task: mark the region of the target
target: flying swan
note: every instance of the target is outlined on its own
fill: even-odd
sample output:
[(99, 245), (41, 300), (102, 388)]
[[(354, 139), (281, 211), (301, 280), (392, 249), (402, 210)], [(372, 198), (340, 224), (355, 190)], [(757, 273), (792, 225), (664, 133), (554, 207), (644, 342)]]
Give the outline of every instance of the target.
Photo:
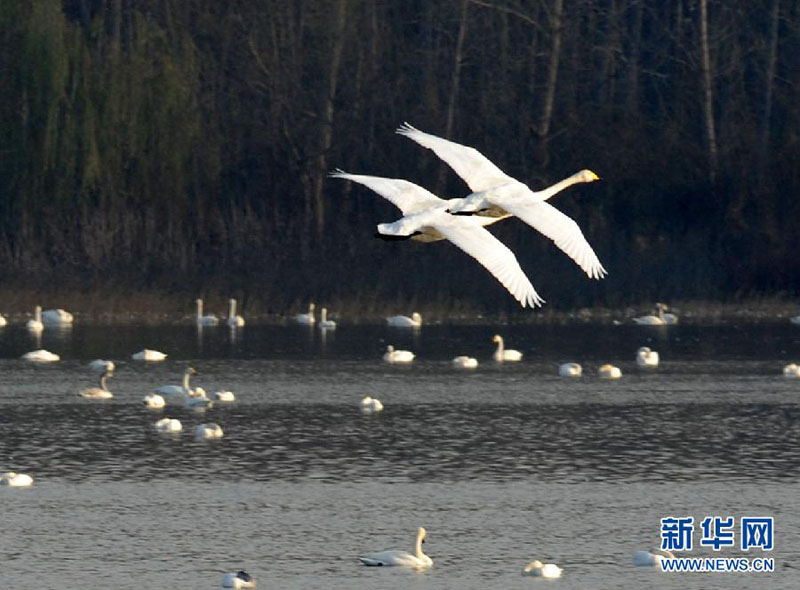
[(369, 566), (403, 566), (417, 568), (425, 568), (433, 565), (433, 560), (422, 551), (422, 546), (425, 541), (426, 531), (424, 527), (419, 527), (417, 534), (414, 553), (412, 554), (405, 551), (397, 550), (392, 550), (364, 555), (358, 557), (362, 564)]
[(460, 199), (448, 201), (439, 198), (420, 186), (405, 180), (352, 174), (337, 170), (330, 175), (335, 178), (344, 178), (364, 185), (391, 202), (401, 210), (404, 216), (397, 221), (378, 225), (378, 236), (387, 239), (413, 239), (426, 242), (447, 239), (487, 269), (515, 298), (524, 307), (540, 306), (544, 301), (538, 294), (522, 270), (513, 252), (483, 227), (496, 222), (501, 218), (483, 217), (466, 217), (449, 215), (447, 209)]
[(583, 170), (541, 191), (532, 191), (528, 186), (504, 173), (494, 164), (475, 149), (420, 131), (406, 123), (397, 132), (430, 149), (462, 178), (474, 193), (454, 203), (449, 210), (456, 214), (468, 214), (481, 213), (494, 218), (514, 215), (553, 241), (555, 245), (576, 262), (591, 279), (602, 279), (607, 273), (575, 221), (545, 201), (573, 184), (592, 182), (600, 178), (591, 170)]

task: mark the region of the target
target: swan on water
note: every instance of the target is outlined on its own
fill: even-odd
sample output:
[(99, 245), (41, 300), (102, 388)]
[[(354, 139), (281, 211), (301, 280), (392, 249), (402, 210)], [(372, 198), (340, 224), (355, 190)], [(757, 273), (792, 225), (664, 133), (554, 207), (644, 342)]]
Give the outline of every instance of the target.
[(223, 577), (222, 586), (223, 589), (230, 589), (237, 590), (252, 589), (256, 588), (256, 581), (254, 577), (242, 570), (234, 573), (228, 573)]
[(641, 325), (672, 325), (678, 323), (678, 317), (674, 314), (665, 312), (669, 309), (667, 305), (663, 303), (656, 303), (654, 306), (654, 314), (637, 317), (633, 319), (634, 323)]
[(136, 353), (132, 354), (131, 359), (139, 361), (156, 362), (165, 360), (167, 358), (167, 354), (154, 350), (148, 349), (144, 349)]
[(6, 317), (1, 314), (0, 315), (0, 327), (3, 327), (7, 325), (8, 323), (8, 321)]
[(245, 320), (241, 315), (237, 315), (237, 300), (232, 297), (229, 301), (229, 313), (225, 323), (230, 327), (241, 327), (245, 325)]
[(658, 366), (660, 360), (658, 352), (652, 350), (648, 347), (640, 347), (637, 352), (636, 360), (638, 367), (647, 367), (654, 368)]
[[(183, 380), (181, 385), (166, 385), (160, 386), (155, 389), (155, 392), (163, 396), (170, 397), (174, 397), (178, 396), (183, 397), (192, 397), (197, 396), (199, 392), (197, 392), (190, 387), (190, 378), (198, 373), (193, 367), (188, 367), (183, 374)], [(206, 394), (203, 390), (202, 395)]]
[(633, 562), (635, 566), (648, 567), (658, 566), (663, 569), (662, 563), (663, 561), (676, 558), (670, 551), (654, 548), (648, 551), (641, 550), (633, 553)]
[(25, 360), (36, 362), (55, 362), (60, 360), (60, 356), (54, 353), (48, 351), (44, 349), (40, 349), (23, 354), (21, 358)]
[(166, 403), (165, 399), (161, 395), (157, 394), (148, 394), (143, 398), (143, 402), (145, 406), (151, 409), (160, 409), (165, 407)]
[(580, 364), (572, 362), (564, 363), (559, 366), (559, 376), (564, 377), (582, 377), (582, 368)]
[(327, 308), (323, 307), (321, 310), (320, 321), (318, 325), (322, 329), (336, 329), (336, 322), (332, 320), (327, 320)]
[(413, 352), (405, 350), (395, 350), (392, 345), (387, 345), (386, 353), (382, 356), (384, 361), (390, 363), (409, 363), (413, 361), (415, 357)]
[(402, 550), (393, 550), (385, 551), (363, 555), (358, 557), (362, 564), (369, 566), (404, 566), (416, 568), (425, 568), (433, 565), (432, 559), (423, 552), (422, 547), (425, 541), (426, 531), (424, 527), (419, 527), (417, 534), (415, 546), (413, 554)]
[(619, 368), (610, 364), (605, 364), (599, 367), (598, 372), (599, 377), (605, 379), (618, 379), (622, 377), (622, 373)]
[(155, 429), (159, 432), (168, 433), (173, 433), (180, 432), (183, 427), (180, 421), (176, 419), (165, 417), (155, 422), (154, 425)]
[(32, 485), (34, 479), (29, 475), (11, 471), (0, 474), (0, 485), (5, 485), (11, 487), (26, 487)]
[(316, 320), (314, 313), (315, 308), (315, 304), (313, 302), (308, 305), (308, 312), (295, 315), (294, 319), (296, 323), (304, 325), (310, 325), (314, 324)]
[[(441, 199), (423, 188), (406, 180), (349, 174), (337, 169), (330, 177), (347, 179), (362, 184), (388, 200), (400, 209), (404, 217), (392, 223), (384, 223), (377, 226), (377, 237), (388, 240), (412, 239), (425, 242), (447, 240), (474, 259), (499, 281), (523, 307), (541, 306), (544, 301), (538, 294), (521, 268), (513, 252), (483, 227), (496, 222), (502, 218), (482, 217), (465, 217), (451, 215), (446, 211), (451, 202)], [(404, 322), (403, 326), (415, 327)]]
[(231, 402), (235, 401), (235, 394), (230, 391), (217, 391), (213, 394), (215, 400), (219, 402)]
[(503, 338), (499, 335), (495, 335), (492, 340), (497, 346), (497, 347), (493, 355), (494, 360), (498, 362), (512, 362), (521, 361), (523, 355), (520, 351), (511, 349), (505, 349)]
[(472, 369), (477, 368), (478, 362), (476, 358), (463, 355), (453, 358), (451, 362), (453, 366), (457, 368), (468, 369)]
[(791, 363), (783, 367), (783, 375), (786, 377), (800, 377), (800, 365), (795, 363)]
[(35, 306), (34, 311), (34, 317), (28, 320), (26, 324), (27, 329), (32, 332), (41, 332), (43, 329), (42, 315), (42, 311), (41, 306)]
[(422, 326), (422, 317), (418, 312), (414, 312), (411, 316), (397, 315), (386, 318), (387, 325), (391, 327), (406, 327), (417, 328)]
[(115, 365), (113, 361), (100, 359), (96, 359), (88, 362), (88, 369), (99, 372), (110, 371), (115, 370)]
[(219, 324), (219, 318), (213, 314), (207, 315), (203, 315), (203, 300), (199, 297), (196, 301), (196, 321), (197, 325), (202, 326), (215, 326)]
[(205, 423), (197, 426), (195, 432), (195, 438), (212, 439), (222, 438), (224, 434), (222, 429), (217, 423)]
[(45, 326), (72, 326), (74, 319), (72, 314), (62, 309), (52, 309), (50, 310), (46, 310), (41, 313), (41, 319)]
[(515, 216), (554, 242), (556, 246), (576, 262), (591, 279), (602, 279), (607, 273), (575, 221), (545, 201), (572, 185), (596, 181), (600, 178), (591, 170), (582, 170), (542, 191), (533, 191), (523, 183), (505, 174), (492, 162), (475, 149), (421, 131), (406, 123), (396, 132), (411, 139), (420, 145), (431, 150), (461, 177), (474, 193), (454, 203), (448, 210), (454, 214), (483, 214), (492, 217)]
[(108, 399), (113, 397), (113, 393), (107, 389), (107, 379), (113, 377), (113, 372), (110, 370), (106, 370), (100, 375), (99, 382), (99, 387), (90, 387), (82, 389), (78, 394), (81, 397), (95, 399)]
[(381, 401), (377, 399), (370, 396), (366, 396), (361, 400), (359, 405), (360, 411), (364, 414), (370, 414), (379, 412), (383, 410), (383, 405)]
[(552, 563), (544, 563), (537, 559), (527, 564), (523, 569), (521, 573), (522, 576), (542, 577), (551, 579), (560, 578), (562, 574), (563, 569)]

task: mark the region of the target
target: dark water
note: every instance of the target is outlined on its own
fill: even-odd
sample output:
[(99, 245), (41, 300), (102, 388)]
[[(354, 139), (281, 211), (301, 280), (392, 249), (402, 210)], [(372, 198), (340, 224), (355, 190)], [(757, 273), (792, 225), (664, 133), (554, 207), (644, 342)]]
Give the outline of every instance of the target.
[[(347, 325), (323, 337), (318, 329), (249, 326), (241, 330), (77, 326), (70, 330), (43, 333), (41, 346), (62, 355), (62, 362), (37, 366), (16, 359), (39, 344), (27, 332), (11, 327), (0, 333), (0, 468), (30, 473), (37, 481), (31, 489), (0, 488), (0, 588), (215, 588), (224, 573), (244, 566), (259, 578), (259, 587), (314, 588), (516, 588), (544, 582), (519, 577), (519, 569), (536, 556), (566, 568), (558, 587), (799, 588), (800, 380), (781, 376), (784, 364), (800, 360), (800, 330), (791, 326), (699, 327), (562, 326), (462, 327), (426, 326), (419, 332)], [(631, 566), (631, 552), (654, 545), (663, 515), (775, 515), (777, 572), (772, 574), (666, 574)], [(184, 368), (191, 365), (201, 372), (194, 381), (208, 390), (231, 389), (238, 401), (199, 413), (180, 407), (147, 411), (139, 400), (159, 384), (177, 383)], [(410, 547), (417, 525), (428, 528), (427, 550), (436, 566), (425, 574), (359, 567), (354, 557), (365, 551)], [(82, 400), (74, 395), (97, 378), (84, 366), (92, 358), (115, 359), (114, 399), (105, 402)], [(526, 356), (522, 363), (493, 364), (491, 336), (499, 331)], [(415, 351), (419, 358), (410, 366), (387, 366), (379, 358), (388, 343)], [(661, 352), (658, 370), (637, 370), (634, 351), (644, 344)], [(192, 429), (203, 421), (219, 422), (226, 434), (220, 441), (195, 441)], [(164, 415), (181, 419), (186, 430), (178, 436), (158, 435), (151, 424)], [(125, 360), (145, 346), (170, 353), (166, 363), (146, 364)], [(356, 404), (365, 394), (380, 398), (386, 409), (377, 416), (360, 416)], [(581, 362), (585, 377), (567, 381), (556, 376), (559, 362)], [(600, 381), (594, 371), (606, 361), (619, 365), (625, 374), (620, 381)], [(478, 357), (477, 371), (458, 371), (449, 362), (460, 353)]]

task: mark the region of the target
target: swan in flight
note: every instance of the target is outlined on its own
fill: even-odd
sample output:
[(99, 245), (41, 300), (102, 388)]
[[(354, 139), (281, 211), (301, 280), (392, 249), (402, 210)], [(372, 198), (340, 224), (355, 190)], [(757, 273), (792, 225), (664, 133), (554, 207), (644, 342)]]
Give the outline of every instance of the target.
[(159, 351), (148, 349), (144, 349), (136, 353), (132, 354), (131, 359), (139, 361), (154, 362), (163, 361), (167, 358), (167, 354)]
[(598, 374), (600, 378), (607, 379), (618, 379), (622, 377), (622, 371), (617, 367), (609, 364), (605, 364), (598, 368)]
[(548, 578), (551, 579), (560, 578), (563, 571), (563, 569), (552, 563), (544, 563), (537, 559), (527, 564), (523, 569), (521, 573), (522, 576), (528, 576)]
[(195, 433), (195, 438), (212, 439), (222, 438), (224, 434), (222, 429), (217, 423), (205, 423), (197, 426)]
[(181, 431), (183, 427), (180, 421), (176, 419), (165, 417), (155, 422), (154, 425), (155, 429), (159, 432), (168, 433), (176, 433)]
[(231, 589), (236, 590), (252, 589), (256, 588), (256, 581), (254, 577), (242, 570), (238, 571), (239, 572), (224, 574), (221, 588), (227, 590)]
[(503, 339), (500, 335), (496, 335), (492, 339), (493, 343), (497, 344), (497, 348), (493, 355), (494, 360), (498, 362), (512, 362), (521, 361), (523, 355), (520, 351), (511, 349), (505, 349)]
[(5, 485), (11, 487), (26, 487), (32, 485), (33, 479), (30, 475), (14, 472), (6, 472), (1, 474), (0, 475), (0, 485)]
[(28, 320), (26, 324), (27, 329), (32, 332), (41, 332), (43, 329), (42, 314), (42, 310), (41, 306), (35, 306), (34, 311), (34, 317)]
[(384, 407), (381, 401), (377, 399), (370, 396), (366, 396), (361, 400), (359, 405), (360, 411), (364, 414), (371, 414), (376, 413), (382, 411)]
[(60, 356), (54, 353), (52, 353), (44, 349), (40, 349), (23, 354), (21, 358), (25, 360), (36, 362), (56, 362), (60, 360)]
[(426, 531), (423, 527), (419, 527), (417, 534), (414, 553), (412, 554), (405, 551), (397, 550), (392, 550), (364, 555), (358, 557), (362, 564), (369, 566), (404, 566), (416, 568), (425, 568), (433, 565), (432, 559), (423, 552), (422, 547), (425, 541)]
[(203, 315), (203, 300), (199, 298), (196, 301), (196, 322), (198, 326), (217, 326), (219, 323), (219, 318), (213, 314), (207, 315)]
[(405, 350), (395, 350), (392, 345), (387, 345), (386, 352), (383, 356), (383, 361), (390, 363), (409, 363), (414, 360), (415, 356), (413, 352)]
[(656, 303), (654, 307), (655, 313), (650, 315), (641, 316), (633, 319), (634, 323), (641, 325), (672, 325), (678, 323), (678, 317), (674, 314), (665, 312), (669, 309), (667, 305), (663, 303)]
[(454, 357), (451, 362), (454, 367), (464, 369), (474, 369), (478, 367), (478, 361), (474, 357), (470, 357), (465, 355)]
[(78, 395), (81, 397), (93, 399), (108, 399), (113, 397), (112, 392), (107, 387), (107, 379), (113, 377), (113, 372), (110, 370), (105, 370), (100, 376), (99, 387), (91, 387), (82, 389)]
[(493, 163), (475, 149), (420, 131), (406, 123), (396, 131), (431, 150), (460, 176), (474, 193), (453, 203), (448, 210), (455, 214), (467, 214), (482, 213), (491, 217), (515, 216), (544, 235), (579, 265), (590, 278), (601, 280), (607, 273), (575, 221), (545, 201), (571, 185), (596, 181), (600, 178), (591, 170), (582, 170), (542, 191), (533, 191), (523, 183), (505, 174)]
[(143, 402), (147, 408), (154, 409), (160, 409), (164, 408), (166, 404), (165, 399), (161, 395), (157, 394), (148, 394), (143, 398)]
[(294, 318), (296, 323), (304, 325), (312, 325), (316, 322), (314, 313), (315, 309), (315, 305), (313, 302), (308, 305), (308, 312), (304, 314), (297, 314)]
[(662, 563), (663, 561), (676, 558), (670, 551), (654, 548), (648, 551), (641, 550), (634, 553), (633, 558), (633, 562), (635, 566), (648, 567), (658, 566), (663, 568)]
[(416, 239), (420, 241), (435, 241), (447, 239), (489, 271), (515, 298), (524, 307), (541, 306), (544, 301), (538, 294), (522, 270), (513, 252), (483, 227), (501, 219), (489, 217), (463, 217), (450, 215), (446, 210), (451, 203), (438, 197), (421, 187), (406, 180), (351, 174), (338, 170), (330, 175), (335, 178), (344, 178), (364, 185), (385, 198), (401, 209), (404, 216), (398, 222), (378, 224), (378, 236), (387, 239)]
[(413, 312), (411, 317), (402, 315), (397, 315), (386, 318), (387, 325), (391, 327), (406, 327), (417, 328), (422, 326), (422, 318), (420, 314), (416, 312)]
[(115, 370), (115, 365), (113, 361), (100, 359), (96, 359), (89, 362), (87, 366), (90, 370), (99, 372), (110, 371)]
[(323, 307), (321, 310), (320, 321), (318, 325), (322, 329), (336, 329), (336, 322), (332, 320), (327, 320), (327, 308)]
[(559, 376), (564, 377), (582, 377), (582, 368), (580, 364), (572, 362), (564, 363), (559, 366)]
[(783, 375), (786, 377), (800, 377), (800, 365), (794, 363), (790, 363), (783, 368)]
[(660, 359), (658, 352), (652, 350), (648, 347), (640, 347), (637, 352), (636, 360), (639, 367), (656, 368), (659, 364)]
[(64, 327), (73, 325), (74, 318), (72, 314), (62, 309), (52, 309), (50, 310), (46, 310), (41, 313), (41, 321), (47, 326), (60, 326)]
[(229, 301), (229, 313), (228, 317), (225, 322), (227, 326), (232, 327), (241, 327), (245, 325), (245, 320), (241, 315), (237, 315), (237, 303), (236, 299), (231, 298)]

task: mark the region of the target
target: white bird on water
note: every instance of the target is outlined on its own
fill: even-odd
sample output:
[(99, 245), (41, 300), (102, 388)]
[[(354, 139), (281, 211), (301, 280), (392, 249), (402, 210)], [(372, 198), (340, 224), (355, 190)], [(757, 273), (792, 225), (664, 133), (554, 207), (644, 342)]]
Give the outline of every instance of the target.
[(497, 346), (497, 347), (493, 355), (494, 360), (498, 362), (516, 362), (522, 360), (523, 355), (520, 351), (511, 349), (505, 349), (503, 338), (499, 335), (495, 335), (492, 340)]
[(523, 569), (521, 573), (522, 576), (526, 576), (539, 577), (553, 579), (561, 577), (563, 569), (552, 563), (544, 563), (537, 559), (527, 564)]
[(32, 332), (41, 332), (44, 326), (42, 320), (42, 311), (41, 306), (36, 305), (34, 309), (34, 314), (33, 318), (28, 320), (26, 324), (27, 329)]
[(415, 356), (413, 352), (405, 350), (395, 350), (392, 345), (387, 345), (386, 353), (382, 356), (384, 361), (390, 363), (409, 363), (414, 360)]
[(87, 366), (91, 370), (99, 372), (110, 371), (115, 370), (115, 365), (113, 361), (101, 359), (96, 359), (89, 362)]
[(641, 325), (672, 325), (678, 323), (678, 317), (674, 314), (665, 312), (669, 309), (667, 305), (663, 303), (656, 303), (654, 306), (654, 314), (637, 317), (633, 319), (634, 323)]
[(7, 472), (0, 474), (0, 485), (5, 485), (11, 487), (27, 487), (33, 484), (33, 479), (30, 475), (14, 472)]
[(622, 373), (620, 369), (613, 365), (609, 364), (605, 364), (598, 368), (598, 374), (600, 378), (605, 379), (618, 379), (622, 377)]
[(417, 328), (422, 326), (422, 316), (417, 312), (413, 312), (411, 316), (397, 315), (386, 318), (387, 325), (391, 327), (402, 327)]
[(226, 573), (223, 579), (221, 588), (228, 590), (229, 589), (235, 590), (254, 589), (256, 588), (256, 581), (254, 577), (242, 570), (234, 573)]
[(659, 353), (650, 349), (649, 347), (640, 347), (637, 352), (636, 360), (639, 367), (654, 368), (658, 366), (660, 360)]
[(183, 427), (180, 421), (176, 419), (165, 417), (155, 422), (154, 425), (155, 429), (159, 432), (166, 433), (176, 433), (181, 431)]
[(195, 391), (190, 387), (190, 378), (198, 373), (193, 367), (188, 367), (183, 374), (183, 380), (181, 385), (165, 385), (157, 387), (154, 391), (157, 393), (168, 398), (183, 397), (196, 397)]
[(113, 397), (113, 393), (107, 388), (107, 379), (113, 377), (113, 372), (110, 370), (106, 370), (100, 375), (99, 382), (99, 387), (90, 387), (82, 389), (78, 394), (81, 397), (92, 399), (109, 399)]
[(222, 438), (224, 434), (222, 429), (217, 423), (205, 423), (197, 426), (195, 433), (195, 438), (208, 439), (215, 439)]
[(207, 315), (203, 315), (203, 300), (200, 298), (196, 298), (196, 321), (197, 325), (202, 326), (215, 326), (219, 324), (219, 318), (212, 314)]
[(155, 394), (148, 394), (143, 398), (143, 402), (147, 408), (154, 409), (160, 409), (165, 407), (166, 403), (165, 399), (161, 395), (153, 393)]
[(559, 376), (564, 377), (582, 377), (582, 368), (580, 364), (572, 362), (564, 363), (559, 366)]
[(67, 327), (73, 325), (74, 318), (72, 314), (62, 309), (53, 309), (49, 310), (45, 310), (41, 315), (41, 319), (45, 326)]
[(336, 328), (336, 322), (332, 320), (327, 319), (327, 308), (323, 307), (321, 310), (320, 321), (318, 325), (320, 329), (326, 329), (330, 330)]
[(136, 353), (132, 354), (131, 358), (138, 361), (155, 362), (163, 361), (167, 358), (167, 354), (162, 352), (150, 349), (144, 349)]
[(406, 123), (396, 131), (431, 150), (460, 176), (474, 193), (453, 203), (448, 210), (455, 214), (481, 214), (493, 217), (514, 215), (554, 242), (556, 246), (576, 262), (590, 278), (599, 279), (608, 274), (575, 221), (545, 201), (549, 198), (572, 185), (596, 181), (600, 178), (591, 170), (583, 170), (541, 191), (533, 191), (523, 183), (505, 174), (492, 162), (475, 149), (421, 131)]
[(6, 317), (1, 314), (0, 315), (0, 327), (3, 327), (7, 325), (8, 323), (8, 321)]
[(648, 551), (641, 550), (637, 551), (633, 555), (633, 561), (635, 566), (646, 567), (660, 566), (663, 570), (662, 562), (668, 560), (676, 558), (670, 551), (659, 549), (661, 548), (654, 548)]
[(363, 555), (358, 557), (362, 564), (369, 566), (403, 566), (417, 568), (425, 568), (433, 565), (432, 559), (423, 552), (422, 547), (425, 541), (426, 531), (424, 527), (419, 527), (418, 530), (413, 554), (402, 550), (391, 550)]
[(465, 355), (461, 355), (452, 359), (451, 363), (454, 367), (462, 369), (474, 369), (478, 367), (478, 361), (474, 357), (470, 357)]
[(245, 325), (245, 320), (241, 315), (237, 315), (237, 303), (236, 299), (232, 298), (229, 301), (229, 313), (228, 317), (225, 322), (228, 327), (241, 327)]
[(45, 363), (46, 362), (56, 362), (60, 360), (60, 356), (54, 353), (48, 351), (44, 349), (39, 349), (24, 354), (21, 358), (28, 361)]
[(800, 377), (800, 365), (795, 363), (791, 363), (783, 367), (783, 375), (786, 377)]
[(311, 302), (308, 307), (308, 312), (304, 314), (298, 314), (294, 316), (295, 322), (302, 325), (313, 325), (316, 321), (314, 313), (315, 309), (315, 304)]
[[(389, 240), (412, 239), (425, 242), (437, 241), (446, 239), (474, 259), (493, 275), (514, 297), (524, 307), (540, 306), (544, 301), (538, 294), (521, 268), (514, 253), (483, 227), (499, 221), (502, 217), (465, 217), (450, 215), (446, 209), (459, 199), (443, 200), (421, 187), (405, 180), (362, 175), (349, 174), (339, 170), (330, 175), (335, 178), (343, 178), (362, 184), (388, 200), (401, 210), (404, 217), (392, 223), (382, 223), (377, 226), (377, 236)], [(403, 323), (402, 326), (415, 327), (417, 319), (412, 316), (412, 323)]]
[(364, 414), (371, 414), (376, 413), (382, 411), (384, 406), (381, 401), (377, 399), (370, 396), (366, 396), (360, 401), (359, 405), (360, 411)]

